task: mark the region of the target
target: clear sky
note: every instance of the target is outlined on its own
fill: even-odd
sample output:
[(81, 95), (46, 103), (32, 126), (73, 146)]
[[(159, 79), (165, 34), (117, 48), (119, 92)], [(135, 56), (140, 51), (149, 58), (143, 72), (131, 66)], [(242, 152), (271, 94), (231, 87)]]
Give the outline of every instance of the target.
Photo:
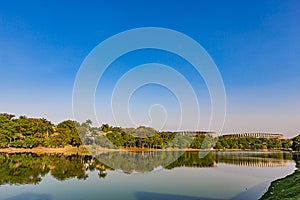
[[(113, 35), (126, 30), (141, 27), (162, 27), (177, 30), (193, 38), (203, 46), (213, 59), (218, 67), (224, 82), (227, 98), (227, 115), (223, 132), (280, 132), (289, 137), (300, 134), (300, 1), (295, 0), (279, 1), (173, 1), (169, 0), (133, 1), (80, 1), (13, 1), (0, 1), (0, 112), (5, 112), (34, 117), (45, 117), (56, 123), (68, 118), (72, 118), (72, 91), (77, 72), (82, 62), (92, 49), (102, 41)], [(196, 90), (202, 88), (195, 83), (201, 82), (201, 78), (193, 76), (192, 69), (179, 58), (164, 52), (148, 50), (138, 52), (134, 52), (117, 60), (108, 70), (98, 88), (110, 89), (121, 74), (135, 65), (151, 62), (160, 62), (181, 70), (182, 74), (187, 76)], [(157, 102), (170, 106), (176, 119), (176, 102), (167, 89), (156, 86), (146, 86), (135, 93), (130, 104), (134, 118), (143, 125), (146, 111), (144, 108)], [(96, 107), (100, 112), (100, 122), (111, 122), (110, 117), (105, 115), (105, 104), (99, 91)], [(176, 129), (175, 125), (171, 123), (165, 129)], [(154, 94), (160, 94), (154, 99), (149, 98)], [(202, 106), (209, 103), (204, 100)], [(206, 113), (206, 106), (202, 110)]]

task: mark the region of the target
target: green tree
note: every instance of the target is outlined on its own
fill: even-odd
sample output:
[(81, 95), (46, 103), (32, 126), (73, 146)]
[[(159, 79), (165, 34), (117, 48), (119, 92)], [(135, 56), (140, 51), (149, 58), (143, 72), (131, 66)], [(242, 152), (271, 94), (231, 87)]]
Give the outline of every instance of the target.
[(78, 134), (76, 127), (76, 122), (71, 120), (67, 120), (58, 124), (57, 126), (59, 134), (62, 134), (60, 135), (64, 136), (64, 139), (68, 145), (69, 143), (70, 145), (79, 147), (82, 143), (82, 142)]
[(295, 151), (300, 151), (300, 135), (297, 136), (292, 139), (293, 143), (292, 144), (292, 149)]
[(111, 128), (108, 124), (102, 124), (100, 128), (101, 131), (106, 132), (111, 131), (112, 130), (112, 126)]

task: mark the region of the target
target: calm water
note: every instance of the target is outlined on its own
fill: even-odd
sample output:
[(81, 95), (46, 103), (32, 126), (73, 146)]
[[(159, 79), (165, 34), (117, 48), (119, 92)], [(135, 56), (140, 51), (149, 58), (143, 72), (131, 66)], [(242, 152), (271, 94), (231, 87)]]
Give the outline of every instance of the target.
[(154, 199), (161, 200), (227, 199), (257, 199), (265, 192), (271, 181), (285, 176), (294, 172), (296, 163), (292, 160), (291, 154), (285, 153), (239, 152), (211, 152), (207, 154), (196, 152), (158, 152), (138, 153), (110, 152), (100, 154), (96, 157), (75, 155), (71, 156), (57, 155), (11, 154), (0, 154), (0, 199), (12, 200), (27, 199), (33, 200), (42, 199), (48, 200), (65, 199), (121, 199), (150, 200)]

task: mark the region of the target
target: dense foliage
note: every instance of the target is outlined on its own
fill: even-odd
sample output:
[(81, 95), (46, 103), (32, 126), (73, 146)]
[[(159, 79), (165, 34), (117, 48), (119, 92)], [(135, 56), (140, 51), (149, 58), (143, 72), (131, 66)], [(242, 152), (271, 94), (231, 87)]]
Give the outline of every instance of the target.
[(221, 136), (216, 143), (215, 148), (218, 149), (255, 149), (253, 150), (260, 149), (285, 149), (287, 150), (291, 148), (293, 143), (292, 140), (288, 139), (281, 139), (253, 138), (250, 137), (248, 138), (243, 138), (225, 137)]
[(0, 114), (0, 148), (10, 147), (25, 148), (31, 148), (39, 146), (52, 147), (63, 147), (66, 145), (79, 146), (81, 145), (81, 141), (77, 133), (76, 127), (76, 122), (69, 120), (60, 123), (56, 126), (46, 119), (28, 118), (25, 116), (21, 116), (18, 118), (13, 118), (16, 116), (9, 114)]
[(292, 149), (295, 151), (300, 151), (300, 135), (296, 136), (295, 139), (294, 137), (292, 141), (293, 141), (292, 145)]
[(51, 122), (43, 118), (28, 118), (24, 115), (17, 118), (13, 115), (5, 113), (0, 115), (0, 148), (14, 147), (19, 148), (31, 148), (39, 146), (48, 147), (62, 147), (69, 145), (78, 147), (83, 144), (85, 145), (96, 146), (104, 148), (148, 149), (178, 148), (209, 149), (213, 148), (218, 149), (292, 149), (296, 151), (300, 151), (300, 136), (290, 139), (275, 139), (253, 138), (239, 138), (223, 137), (215, 138), (201, 134), (189, 134), (183, 135), (172, 132), (158, 132), (152, 128), (141, 126), (137, 128), (126, 128), (114, 127), (104, 124), (99, 127), (93, 127), (91, 119), (81, 124), (71, 120), (67, 120), (55, 125)]

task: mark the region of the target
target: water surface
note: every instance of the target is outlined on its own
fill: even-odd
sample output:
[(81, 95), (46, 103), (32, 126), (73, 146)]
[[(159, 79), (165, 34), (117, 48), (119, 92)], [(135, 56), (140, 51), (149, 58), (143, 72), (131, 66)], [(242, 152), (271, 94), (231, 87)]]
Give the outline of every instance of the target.
[(32, 200), (43, 199), (49, 200), (66, 199), (99, 199), (148, 200), (153, 199), (176, 200), (213, 199), (257, 199), (265, 193), (271, 181), (284, 177), (294, 172), (295, 164), (291, 154), (282, 152), (210, 152), (204, 157), (198, 152), (172, 152), (163, 151), (159, 152), (111, 152), (101, 153), (95, 157), (89, 156), (73, 155), (69, 156), (61, 155), (9, 154), (0, 154), (0, 199), (11, 200), (28, 199)]

